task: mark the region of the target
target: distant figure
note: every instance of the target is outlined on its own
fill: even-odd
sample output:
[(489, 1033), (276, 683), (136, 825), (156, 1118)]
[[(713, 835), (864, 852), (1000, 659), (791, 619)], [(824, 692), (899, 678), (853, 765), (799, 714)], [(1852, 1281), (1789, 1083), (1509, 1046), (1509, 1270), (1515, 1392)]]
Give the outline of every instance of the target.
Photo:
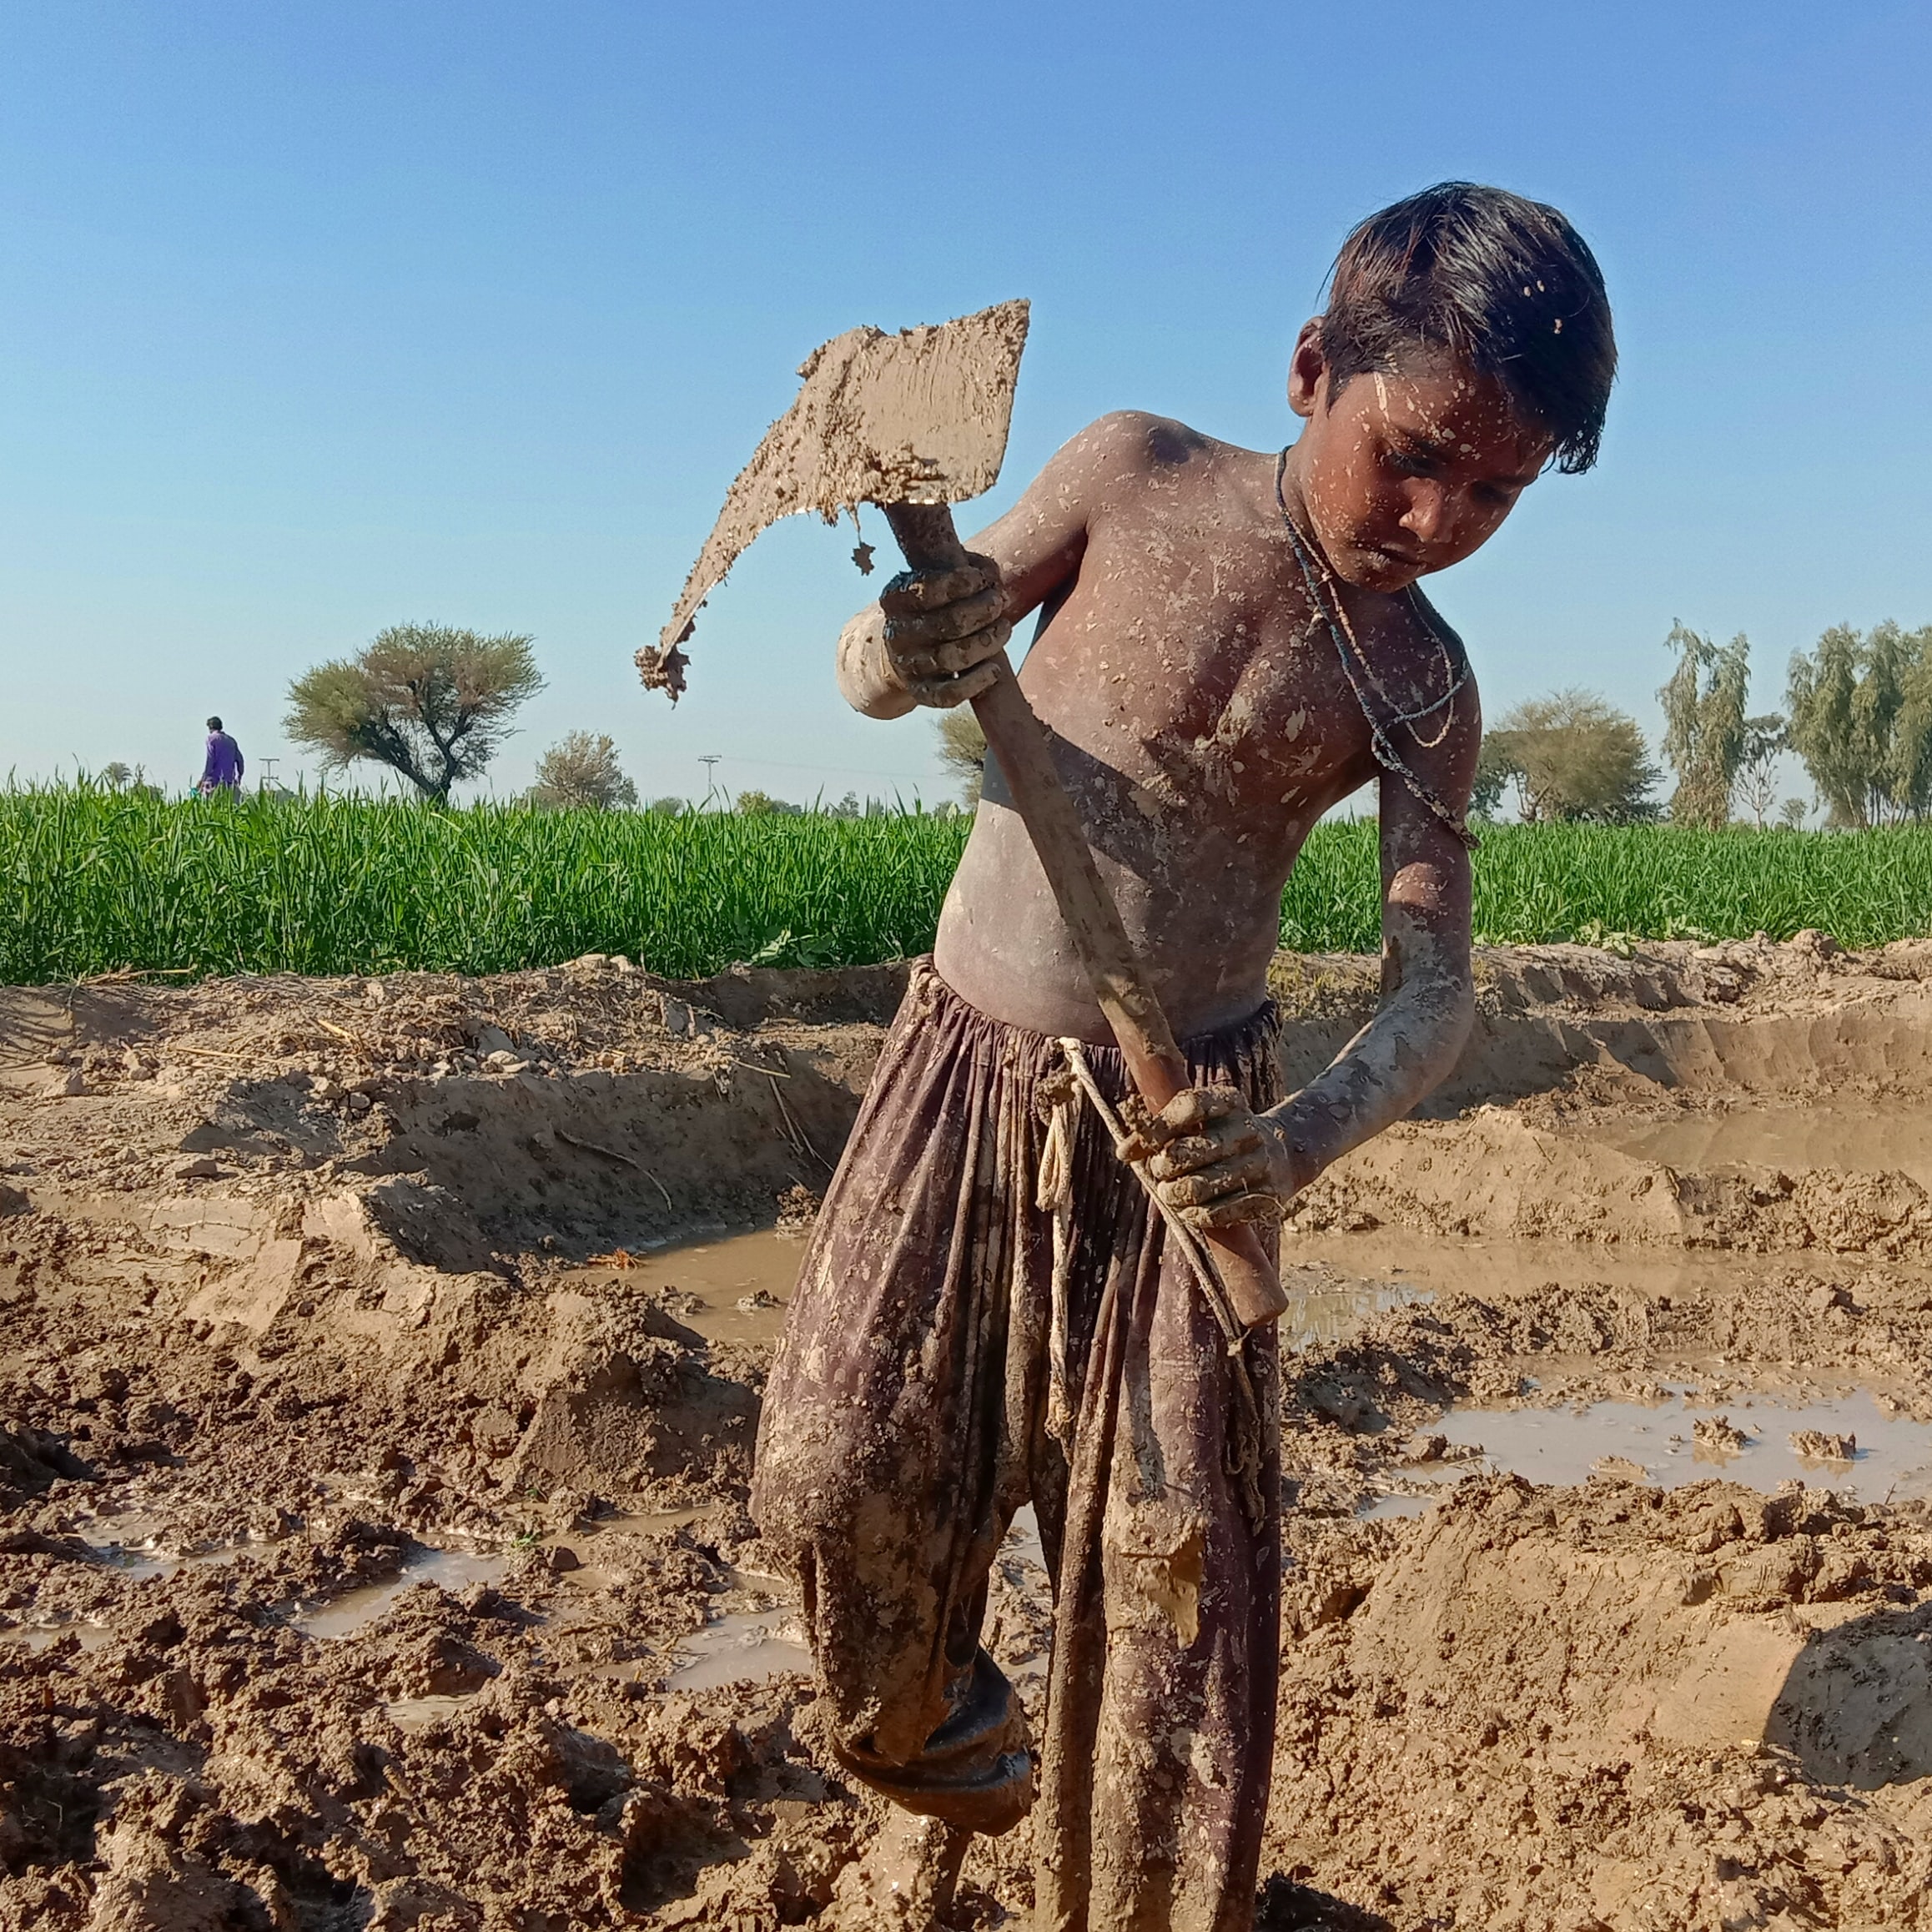
[(208, 733), (204, 767), (198, 788), (202, 796), (211, 796), (222, 788), (239, 795), (245, 761), (236, 741), (224, 731), (220, 717), (211, 717), (207, 720)]

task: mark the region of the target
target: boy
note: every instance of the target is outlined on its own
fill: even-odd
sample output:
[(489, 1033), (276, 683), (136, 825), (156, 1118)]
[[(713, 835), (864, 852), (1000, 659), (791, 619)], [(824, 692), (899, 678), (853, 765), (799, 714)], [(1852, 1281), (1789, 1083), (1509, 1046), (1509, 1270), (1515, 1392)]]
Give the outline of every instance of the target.
[[(1594, 258), (1560, 214), (1498, 190), (1451, 182), (1370, 217), (1345, 242), (1326, 313), (1300, 330), (1288, 383), (1301, 435), (1279, 455), (1243, 450), (1145, 415), (1104, 417), (1060, 450), (959, 571), (900, 576), (840, 639), (838, 682), (856, 709), (881, 717), (970, 698), (1018, 616), (1043, 613), (1022, 673), (1101, 866), (1190, 1058), (1195, 1084), (1119, 1149), (1066, 1074), (1075, 1059), (1117, 1105), (1128, 1084), (994, 762), (933, 954), (914, 973), (806, 1257), (764, 1411), (753, 1510), (798, 1572), (841, 1763), (904, 1809), (863, 1869), (852, 1922), (921, 1924), (943, 1908), (969, 1833), (1004, 1831), (1034, 1808), (1037, 1924), (1056, 1932), (1250, 1925), (1272, 1752), (1280, 1562), (1276, 1352), (1271, 1331), (1230, 1355), (1185, 1257), (1127, 1160), (1140, 1161), (1165, 1205), (1196, 1225), (1278, 1219), (1283, 1204), (1331, 1161), (1410, 1110), (1453, 1065), (1472, 1019), (1468, 800), (1482, 725), (1462, 646), (1415, 586), (1480, 547), (1546, 466), (1580, 472), (1594, 460), (1616, 358), (1607, 300)], [(1379, 777), (1384, 943), (1381, 1010), (1317, 1080), (1283, 1099), (1266, 983), (1284, 883), (1309, 828), (1371, 777)], [(1033, 1501), (1054, 1588), (1054, 1638), (1041, 1740), (979, 1638), (989, 1568), (1014, 1512)]]

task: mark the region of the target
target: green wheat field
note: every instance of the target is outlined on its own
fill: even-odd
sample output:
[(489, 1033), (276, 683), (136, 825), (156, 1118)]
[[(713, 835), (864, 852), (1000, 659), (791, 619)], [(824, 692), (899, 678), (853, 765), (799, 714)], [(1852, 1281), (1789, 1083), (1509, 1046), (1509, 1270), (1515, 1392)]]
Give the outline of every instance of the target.
[[(477, 974), (552, 964), (588, 952), (621, 953), (662, 975), (699, 978), (736, 963), (825, 966), (878, 962), (927, 949), (968, 822), (910, 813), (873, 818), (538, 812), (493, 804), (449, 812), (356, 797), (204, 802), (54, 787), (0, 792), (0, 984), (44, 984), (116, 972), (350, 974), (414, 969)], [(1860, 947), (1932, 931), (1932, 827), (1839, 834), (1569, 825), (1491, 828), (1476, 861), (1476, 935), (1486, 943), (1738, 937), (1816, 927)], [(1377, 943), (1376, 828), (1367, 822), (1317, 827), (1291, 879), (1283, 907), (1282, 943), (1296, 951), (1372, 951)]]

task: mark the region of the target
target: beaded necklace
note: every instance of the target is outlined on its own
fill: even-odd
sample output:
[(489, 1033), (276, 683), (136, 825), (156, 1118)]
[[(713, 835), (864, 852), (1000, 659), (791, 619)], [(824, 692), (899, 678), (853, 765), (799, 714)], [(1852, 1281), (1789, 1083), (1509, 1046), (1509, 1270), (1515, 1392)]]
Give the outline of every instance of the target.
[[(1285, 502), (1284, 483), (1288, 450), (1284, 448), (1277, 460), (1275, 482), (1275, 500), (1311, 604), (1326, 626), (1350, 686), (1370, 731), (1371, 751), (1377, 762), (1398, 777), (1431, 813), (1472, 853), (1481, 847), (1463, 818), (1411, 769), (1398, 752), (1388, 733), (1396, 727), (1406, 727), (1416, 744), (1426, 750), (1441, 745), (1455, 722), (1454, 700), (1471, 676), (1467, 658), (1454, 651), (1413, 584), (1406, 592), (1411, 611), (1440, 650), (1450, 685), (1442, 696), (1416, 710), (1400, 712), (1356, 641), (1338, 593), (1331, 593), (1325, 563), (1318, 577), (1315, 562)], [(1447, 714), (1435, 737), (1424, 739), (1416, 727), (1420, 721), (1446, 707)], [(1379, 717), (1363, 685), (1365, 679), (1384, 703), (1386, 717)]]

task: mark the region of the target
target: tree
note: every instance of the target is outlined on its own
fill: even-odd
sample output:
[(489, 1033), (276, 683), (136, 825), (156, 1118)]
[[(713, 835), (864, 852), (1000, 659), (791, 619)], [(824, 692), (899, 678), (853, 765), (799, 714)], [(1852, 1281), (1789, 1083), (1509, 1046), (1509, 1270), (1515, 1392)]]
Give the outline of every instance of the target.
[(1507, 745), (1495, 731), (1485, 732), (1480, 743), (1477, 765), (1472, 784), (1469, 815), (1483, 819), (1494, 818), (1505, 790), (1522, 776)]
[(775, 797), (758, 789), (740, 791), (737, 796), (735, 808), (739, 814), (746, 816), (802, 816), (803, 808)]
[(680, 797), (665, 796), (653, 800), (648, 808), (652, 813), (669, 817), (682, 816), (689, 808), (687, 801)]
[(976, 807), (980, 798), (988, 748), (983, 730), (969, 705), (939, 711), (935, 722), (938, 757), (951, 770), (959, 785), (963, 803), (969, 808)]
[(409, 624), (386, 628), (357, 657), (323, 663), (292, 682), (284, 727), (291, 741), (319, 753), (325, 769), (341, 769), (359, 759), (382, 763), (400, 772), (433, 802), (445, 802), (454, 784), (477, 777), (507, 736), (513, 712), (544, 687), (526, 635), (486, 636), (433, 624)]
[(1783, 716), (1774, 713), (1746, 720), (1738, 768), (1733, 789), (1745, 812), (1749, 813), (1757, 828), (1763, 830), (1776, 796), (1776, 761), (1787, 747), (1786, 723)]
[(1825, 631), (1812, 654), (1794, 653), (1790, 664), (1788, 701), (1790, 746), (1800, 755), (1834, 826), (1862, 828), (1924, 816), (1932, 807), (1932, 626), (1909, 633), (1888, 620), (1863, 636), (1844, 625)]
[(1789, 797), (1783, 801), (1779, 811), (1779, 823), (1781, 829), (1796, 831), (1803, 828), (1809, 809), (1804, 800), (1796, 797)]
[(126, 789), (135, 781), (136, 772), (123, 762), (116, 760), (105, 766), (99, 774), (100, 782), (113, 791), (119, 792)]
[(1636, 722), (1595, 693), (1572, 688), (1519, 703), (1504, 717), (1496, 732), (1487, 734), (1479, 762), (1479, 782), (1492, 782), (1499, 797), (1502, 782), (1513, 779), (1524, 821), (1586, 821), (1626, 824), (1655, 819), (1658, 808), (1649, 795), (1660, 777)]
[(615, 742), (606, 735), (574, 730), (541, 755), (536, 767), (536, 782), (526, 795), (526, 802), (541, 809), (635, 810), (639, 801), (636, 786), (621, 771)]
[(1740, 633), (1723, 647), (1676, 622), (1667, 640), (1667, 647), (1679, 653), (1678, 667), (1658, 694), (1667, 719), (1663, 752), (1679, 781), (1668, 806), (1673, 822), (1716, 828), (1729, 822), (1733, 787), (1743, 755), (1747, 727), (1744, 708), (1749, 679), (1748, 638)]

